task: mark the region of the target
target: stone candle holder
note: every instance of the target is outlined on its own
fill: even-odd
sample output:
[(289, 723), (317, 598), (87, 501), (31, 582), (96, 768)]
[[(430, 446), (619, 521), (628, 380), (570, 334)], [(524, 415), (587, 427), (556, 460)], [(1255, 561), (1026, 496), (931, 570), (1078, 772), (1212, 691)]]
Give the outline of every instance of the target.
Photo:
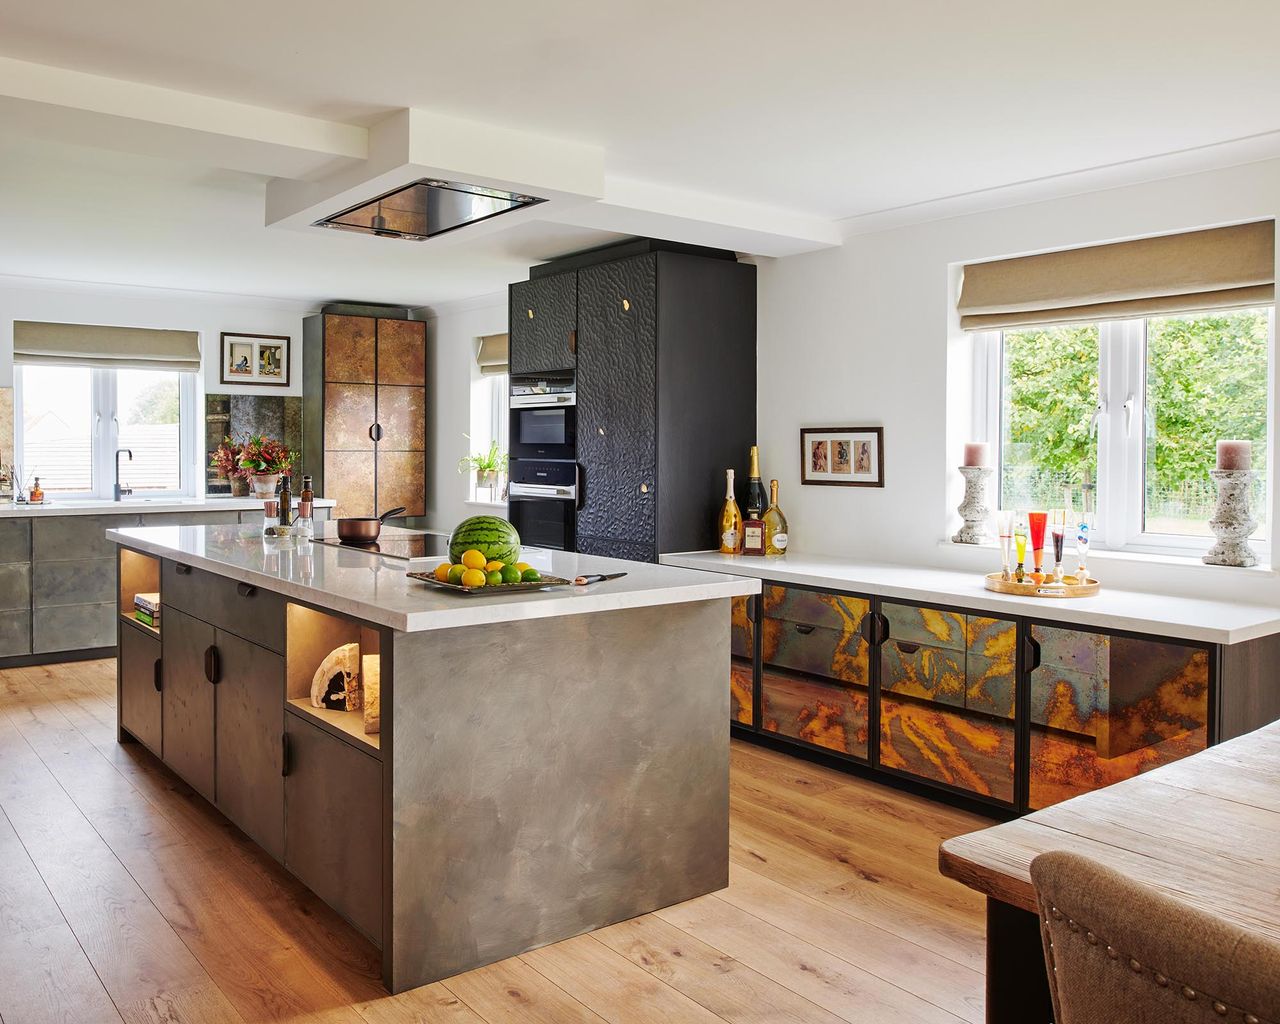
[(988, 527), (991, 511), (987, 504), (987, 480), (995, 470), (988, 466), (960, 466), (959, 470), (965, 478), (965, 490), (963, 499), (957, 509), (965, 524), (952, 538), (953, 543), (972, 544), (983, 544), (992, 540)]
[(1250, 506), (1250, 491), (1255, 472), (1243, 469), (1231, 470), (1214, 469), (1209, 472), (1219, 491), (1213, 517), (1209, 522), (1210, 529), (1218, 540), (1202, 558), (1205, 564), (1244, 567), (1256, 565), (1257, 557), (1247, 541), (1258, 524), (1252, 517)]

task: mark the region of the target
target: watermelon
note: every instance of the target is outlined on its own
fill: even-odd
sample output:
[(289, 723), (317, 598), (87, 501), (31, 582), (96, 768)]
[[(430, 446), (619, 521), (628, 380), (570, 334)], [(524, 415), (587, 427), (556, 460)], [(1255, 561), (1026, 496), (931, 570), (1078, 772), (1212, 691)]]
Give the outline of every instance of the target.
[(510, 563), (518, 562), (521, 548), (519, 535), (510, 522), (497, 516), (482, 515), (468, 518), (458, 525), (451, 534), (449, 542), (450, 559), (455, 563), (460, 562), (463, 553), (472, 549), (480, 551), (487, 559)]

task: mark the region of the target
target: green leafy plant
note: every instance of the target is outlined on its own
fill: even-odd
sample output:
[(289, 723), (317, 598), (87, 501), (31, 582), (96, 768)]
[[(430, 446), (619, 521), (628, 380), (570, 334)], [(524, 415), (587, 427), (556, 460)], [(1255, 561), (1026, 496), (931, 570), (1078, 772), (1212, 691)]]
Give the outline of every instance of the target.
[(498, 474), (506, 472), (508, 465), (508, 455), (500, 449), (498, 442), (494, 439), (486, 452), (472, 453), (465, 456), (458, 462), (458, 473), (466, 473), (473, 470), (479, 475)]
[(258, 435), (251, 435), (243, 445), (238, 466), (252, 474), (288, 474), (293, 464), (300, 457), (299, 453), (288, 448), (284, 443)]

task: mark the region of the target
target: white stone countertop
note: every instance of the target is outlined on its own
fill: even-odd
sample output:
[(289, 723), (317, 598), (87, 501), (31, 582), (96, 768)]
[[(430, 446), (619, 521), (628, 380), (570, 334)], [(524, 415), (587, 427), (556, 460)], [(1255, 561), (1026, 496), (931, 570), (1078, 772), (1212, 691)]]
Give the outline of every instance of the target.
[[(757, 579), (555, 551), (526, 548), (523, 559), (543, 571), (565, 578), (594, 573), (627, 572), (622, 579), (545, 591), (471, 596), (443, 591), (406, 577), (408, 562), (392, 557), (290, 538), (269, 541), (256, 527), (191, 525), (110, 529), (105, 536), (118, 544), (180, 562), (362, 620), (412, 632), (716, 599), (760, 593), (761, 585)], [(384, 526), (385, 537), (412, 532)]]
[[(142, 515), (155, 513), (194, 512), (204, 510), (243, 511), (263, 510), (263, 499), (216, 496), (209, 496), (202, 498), (158, 498), (130, 497), (118, 502), (105, 499), (53, 499), (49, 504), (35, 505), (6, 502), (0, 505), (0, 518), (19, 518), (41, 516), (106, 515)], [(317, 498), (314, 502), (315, 507), (332, 508), (336, 503), (333, 499)]]
[(924, 604), (933, 603), (990, 613), (1025, 616), (1043, 620), (1223, 644), (1237, 643), (1280, 632), (1280, 608), (1267, 606), (1108, 588), (1104, 579), (1099, 594), (1086, 598), (1054, 599), (1007, 595), (985, 590), (982, 575), (960, 571), (858, 561), (790, 551), (782, 557), (730, 556), (710, 551), (662, 555), (661, 562), (666, 565), (721, 572), (779, 582), (903, 599)]

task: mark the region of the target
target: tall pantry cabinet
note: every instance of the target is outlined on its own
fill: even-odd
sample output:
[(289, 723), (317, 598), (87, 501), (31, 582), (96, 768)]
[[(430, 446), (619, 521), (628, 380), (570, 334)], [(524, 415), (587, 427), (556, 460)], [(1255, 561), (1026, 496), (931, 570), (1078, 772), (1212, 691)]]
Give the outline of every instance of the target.
[(745, 468), (748, 448), (756, 442), (756, 267), (738, 262), (733, 253), (642, 239), (533, 267), (530, 280), (509, 286), (510, 365), (514, 374), (575, 370), (580, 491), (575, 526), (578, 552), (653, 562), (659, 553), (717, 547), (715, 522), (724, 494), (724, 469)]
[(369, 516), (403, 505), (411, 517), (425, 514), (425, 481), (426, 355), (425, 322), (396, 317), (325, 312), (304, 319), (303, 472), (313, 475), (315, 492), (336, 501), (333, 516)]

